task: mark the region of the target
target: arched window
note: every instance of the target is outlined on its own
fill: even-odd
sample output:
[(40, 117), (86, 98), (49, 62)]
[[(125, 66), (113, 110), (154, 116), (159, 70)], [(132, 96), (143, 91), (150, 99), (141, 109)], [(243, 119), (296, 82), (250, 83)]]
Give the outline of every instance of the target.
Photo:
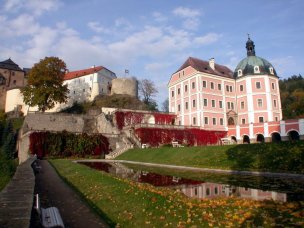
[(240, 68), (238, 71), (238, 76), (242, 76), (242, 70)]
[(256, 141), (260, 143), (264, 143), (265, 141), (265, 139), (263, 135), (261, 134), (257, 134), (257, 138)]
[(246, 144), (250, 144), (250, 139), (248, 135), (244, 135), (243, 138), (243, 143)]
[(228, 121), (228, 125), (235, 125), (235, 122), (233, 117), (229, 117)]

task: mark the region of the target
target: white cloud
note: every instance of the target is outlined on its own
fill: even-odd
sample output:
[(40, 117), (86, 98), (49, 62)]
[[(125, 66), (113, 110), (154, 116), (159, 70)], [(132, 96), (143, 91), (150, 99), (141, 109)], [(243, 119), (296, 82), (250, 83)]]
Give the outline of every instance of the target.
[(152, 18), (153, 17), (155, 21), (159, 22), (163, 22), (167, 21), (167, 17), (166, 17), (162, 14), (159, 12), (153, 12), (152, 14)]
[(119, 18), (115, 20), (115, 26), (118, 28), (120, 28), (124, 30), (125, 31), (129, 31), (133, 29), (133, 26), (132, 25), (127, 19), (123, 18)]
[(24, 36), (31, 35), (39, 31), (40, 25), (35, 21), (34, 17), (28, 14), (22, 14), (12, 20), (8, 20), (8, 19), (4, 17), (0, 17), (0, 32), (2, 37), (9, 37)]
[(4, 10), (8, 12), (14, 12), (23, 11), (21, 12), (27, 11), (36, 16), (40, 16), (43, 12), (47, 11), (56, 10), (62, 4), (60, 0), (42, 0), (44, 1), (38, 0), (5, 0), (4, 6)]
[(197, 17), (201, 15), (201, 12), (199, 10), (187, 8), (185, 7), (178, 7), (173, 10), (173, 14), (177, 16), (179, 16), (185, 18), (193, 18)]
[(289, 77), (292, 75), (288, 75), (286, 74), (290, 74), (290, 69), (293, 69), (296, 75), (299, 71), (300, 72), (301, 68), (297, 73), (296, 71), (299, 66), (303, 67), (302, 66), (302, 65), (296, 63), (296, 61), (293, 56), (285, 56), (287, 57), (282, 57), (271, 59), (270, 62), (272, 64), (276, 71), (278, 75), (279, 76), (285, 78), (285, 77)]
[(219, 39), (222, 35), (221, 34), (213, 33), (209, 33), (203, 36), (197, 37), (194, 40), (195, 43), (198, 44), (203, 45), (207, 45), (215, 42), (219, 40)]
[(170, 65), (169, 63), (161, 62), (158, 62), (154, 63), (150, 63), (145, 65), (145, 71), (152, 72), (159, 72), (159, 71), (164, 69), (168, 67)]
[(97, 33), (103, 33), (108, 34), (112, 32), (108, 29), (107, 29), (102, 26), (101, 26), (99, 22), (91, 21), (93, 22), (88, 22), (88, 26), (89, 28)]
[(200, 21), (199, 17), (201, 16), (201, 12), (200, 11), (196, 9), (192, 9), (184, 7), (178, 7), (173, 10), (173, 14), (176, 16), (183, 18), (184, 20), (182, 23), (183, 28), (190, 30), (195, 30), (199, 27)]

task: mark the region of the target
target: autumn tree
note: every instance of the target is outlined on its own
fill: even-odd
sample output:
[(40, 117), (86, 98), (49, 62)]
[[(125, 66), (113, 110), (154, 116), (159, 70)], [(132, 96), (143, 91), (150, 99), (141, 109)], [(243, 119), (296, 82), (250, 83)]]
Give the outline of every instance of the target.
[(139, 82), (139, 91), (143, 98), (143, 102), (148, 106), (149, 110), (157, 111), (157, 104), (155, 100), (151, 97), (157, 96), (156, 95), (158, 92), (157, 88), (155, 86), (154, 82), (150, 80), (146, 79), (144, 79)]
[(169, 99), (167, 98), (163, 101), (162, 106), (162, 111), (165, 112), (169, 112)]
[(282, 110), (284, 119), (300, 118), (304, 118), (304, 78), (300, 75), (294, 75), (290, 77), (279, 81), (281, 98)]
[(66, 102), (68, 90), (67, 85), (63, 85), (64, 77), (66, 70), (67, 70), (65, 62), (57, 57), (46, 57), (38, 63), (36, 63), (30, 71), (28, 77), (28, 82), (27, 86), (21, 89), (24, 99), (24, 103), (32, 107), (34, 106), (38, 106), (38, 110), (43, 112), (54, 107), (56, 103), (62, 103)]

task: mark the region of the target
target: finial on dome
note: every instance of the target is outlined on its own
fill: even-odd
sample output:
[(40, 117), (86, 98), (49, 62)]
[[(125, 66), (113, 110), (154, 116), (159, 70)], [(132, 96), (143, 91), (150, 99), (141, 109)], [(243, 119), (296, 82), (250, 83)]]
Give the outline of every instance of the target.
[(250, 39), (250, 35), (248, 34), (247, 33), (248, 37), (248, 41), (246, 42), (247, 56), (255, 56), (255, 47), (254, 42)]

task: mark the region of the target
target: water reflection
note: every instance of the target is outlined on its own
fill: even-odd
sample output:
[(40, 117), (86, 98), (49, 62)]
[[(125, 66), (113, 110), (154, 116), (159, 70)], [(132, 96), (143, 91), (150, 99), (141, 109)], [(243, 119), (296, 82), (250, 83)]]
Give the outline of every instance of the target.
[[(303, 188), (298, 193), (294, 185), (289, 186), (280, 179), (282, 178), (272, 179), (272, 184), (269, 178), (264, 180), (262, 177), (255, 177), (257, 183), (258, 181), (257, 188), (248, 188), (253, 185), (252, 177), (238, 177), (235, 175), (228, 175), (228, 181), (219, 182), (217, 181), (211, 182), (209, 177), (207, 181), (201, 181), (183, 178), (181, 177), (166, 175), (162, 175), (155, 173), (142, 170), (128, 168), (128, 167), (121, 163), (93, 162), (78, 162), (92, 168), (110, 173), (119, 177), (131, 179), (138, 182), (144, 183), (148, 183), (155, 186), (169, 187), (180, 191), (189, 197), (204, 199), (210, 199), (218, 197), (227, 197), (232, 196), (257, 200), (273, 200), (285, 202), (292, 200), (303, 199)], [(280, 190), (278, 191), (273, 191), (273, 188)], [(233, 185), (230, 184), (230, 180), (232, 180)]]

